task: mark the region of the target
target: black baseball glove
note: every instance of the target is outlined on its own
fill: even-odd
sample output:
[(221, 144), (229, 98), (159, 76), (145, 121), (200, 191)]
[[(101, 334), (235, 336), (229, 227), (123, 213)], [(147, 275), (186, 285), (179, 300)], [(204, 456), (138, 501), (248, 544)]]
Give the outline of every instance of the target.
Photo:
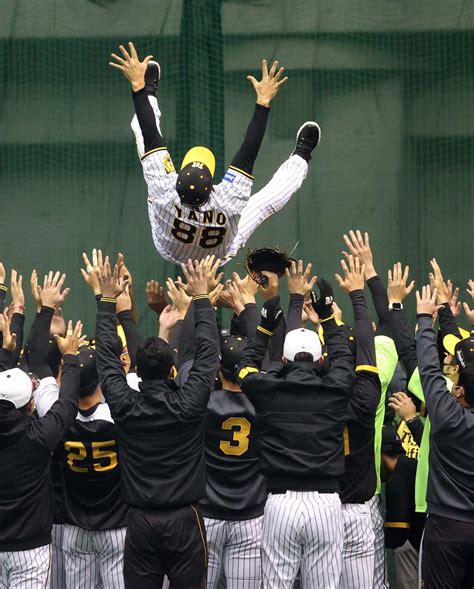
[(245, 264), (247, 272), (251, 278), (261, 286), (266, 287), (268, 283), (268, 278), (261, 274), (264, 271), (271, 272), (276, 274), (280, 277), (284, 275), (286, 268), (290, 268), (292, 260), (285, 251), (278, 247), (266, 247), (262, 248), (257, 248), (249, 251), (247, 255)]

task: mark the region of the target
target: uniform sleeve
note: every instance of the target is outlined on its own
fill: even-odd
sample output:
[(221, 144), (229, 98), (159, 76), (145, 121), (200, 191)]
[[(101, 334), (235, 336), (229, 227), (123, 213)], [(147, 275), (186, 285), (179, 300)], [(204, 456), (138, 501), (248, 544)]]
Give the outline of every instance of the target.
[(416, 344), (413, 336), (410, 335), (405, 315), (403, 310), (393, 310), (389, 312), (389, 318), (392, 329), (393, 336), (399, 357), (407, 373), (407, 381), (409, 381), (417, 366)]
[(38, 440), (40, 444), (45, 446), (52, 452), (72, 425), (77, 414), (80, 386), (80, 371), (78, 358), (74, 355), (68, 354), (63, 357), (63, 367), (61, 379), (61, 385), (59, 397), (43, 417), (33, 422), (32, 427), (32, 436)]
[(229, 167), (230, 170), (234, 170), (247, 175), (251, 175), (253, 171), (253, 167), (265, 133), (270, 108), (256, 104), (253, 116), (248, 127), (243, 141), (239, 149), (235, 155)]
[(424, 429), (424, 426), (419, 416), (417, 416), (405, 423), (406, 424), (411, 433), (414, 440), (418, 447), (420, 447)]
[(291, 293), (290, 297), (286, 329), (286, 333), (302, 327), (302, 313), (304, 301), (304, 296), (299, 294)]
[(196, 347), (192, 366), (185, 384), (179, 388), (178, 396), (185, 415), (191, 420), (199, 418), (204, 415), (212, 388), (217, 374), (219, 361), (219, 337), (216, 320), (215, 313), (207, 296), (194, 298), (194, 314)]
[(129, 354), (132, 368), (136, 367), (136, 357), (138, 348), (143, 339), (140, 334), (138, 327), (133, 317), (131, 310), (125, 310), (117, 314), (118, 319), (123, 328), (125, 335), (127, 345), (127, 349)]
[(58, 399), (59, 395), (59, 386), (53, 376), (43, 378), (34, 393), (35, 407), (39, 417), (43, 417)]
[(389, 305), (386, 288), (380, 276), (377, 275), (367, 280), (367, 284), (371, 293), (374, 306), (377, 314), (378, 320), (377, 334), (391, 336), (388, 315), (389, 311), (387, 306)]
[(442, 429), (455, 429), (463, 419), (464, 410), (450, 393), (446, 385), (446, 381), (441, 370), (435, 333), (432, 324), (432, 317), (423, 315), (418, 318), (417, 351), (418, 363), (422, 387), (424, 392), (427, 409), (431, 424), (431, 428), (434, 433)]
[(103, 394), (111, 411), (112, 417), (116, 420), (126, 416), (133, 402), (134, 392), (128, 385), (125, 374), (115, 350), (116, 318), (116, 300), (103, 298), (100, 304), (96, 322), (96, 359), (100, 385)]

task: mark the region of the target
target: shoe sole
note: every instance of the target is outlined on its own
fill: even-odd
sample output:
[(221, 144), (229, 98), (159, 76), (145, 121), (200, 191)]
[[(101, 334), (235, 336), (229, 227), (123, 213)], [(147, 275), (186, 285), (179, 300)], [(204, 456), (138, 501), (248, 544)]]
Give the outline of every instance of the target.
[(315, 149), (319, 143), (321, 139), (322, 135), (321, 129), (318, 123), (314, 121), (307, 121), (301, 125), (297, 132), (296, 137), (296, 142), (298, 141), (298, 137), (303, 128), (307, 125), (312, 125), (317, 127), (319, 132), (319, 137), (317, 145), (316, 144)]

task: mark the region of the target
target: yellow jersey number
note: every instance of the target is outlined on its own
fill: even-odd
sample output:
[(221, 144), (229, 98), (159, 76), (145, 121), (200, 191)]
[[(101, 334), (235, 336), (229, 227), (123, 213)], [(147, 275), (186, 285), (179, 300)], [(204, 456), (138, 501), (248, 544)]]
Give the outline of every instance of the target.
[[(115, 469), (118, 463), (116, 450), (111, 449), (116, 447), (116, 440), (110, 440), (101, 442), (92, 442), (91, 447), (93, 461), (93, 470), (97, 472), (106, 472)], [(79, 473), (86, 473), (90, 470), (85, 466), (81, 466), (81, 462), (85, 460), (87, 456), (87, 448), (82, 442), (76, 441), (67, 441), (64, 446), (67, 452), (67, 463), (71, 471)]]
[(250, 422), (246, 418), (236, 417), (231, 417), (224, 421), (222, 425), (222, 430), (232, 430), (233, 436), (231, 442), (223, 440), (220, 443), (220, 448), (223, 453), (229, 455), (240, 456), (246, 452), (247, 452), (249, 445), (249, 437), (251, 426)]

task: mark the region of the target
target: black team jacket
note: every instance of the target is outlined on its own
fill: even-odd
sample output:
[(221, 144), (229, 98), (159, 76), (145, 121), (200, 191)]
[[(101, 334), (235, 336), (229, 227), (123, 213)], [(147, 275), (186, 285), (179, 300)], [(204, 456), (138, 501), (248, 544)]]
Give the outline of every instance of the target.
[(0, 552), (29, 550), (51, 543), (51, 531), (53, 520), (53, 500), (50, 474), (51, 466), (51, 453), (71, 426), (77, 414), (80, 382), (78, 358), (73, 355), (65, 355), (59, 398), (42, 418), (25, 414), (15, 408), (11, 403), (4, 401), (0, 402), (0, 463), (1, 467), (0, 488)]
[(346, 424), (348, 403), (354, 376), (353, 358), (345, 331), (331, 319), (325, 322), (325, 340), (331, 362), (327, 371), (321, 371), (315, 362), (303, 362), (273, 363), (267, 373), (259, 372), (272, 333), (259, 326), (255, 337), (250, 340), (243, 354), (239, 370), (242, 391), (246, 393), (255, 408), (257, 429), (260, 445), (260, 467), (267, 480), (267, 487), (270, 492), (278, 492), (288, 490), (305, 490), (325, 493), (338, 492), (340, 487), (340, 478), (344, 472), (343, 431)]
[(180, 388), (173, 379), (140, 382), (140, 391), (136, 391), (128, 386), (125, 375), (115, 351), (116, 321), (116, 302), (110, 299), (102, 299), (99, 305), (96, 328), (96, 355), (101, 389), (109, 406), (115, 423), (121, 459), (121, 478), (122, 492), (125, 502), (131, 506), (144, 509), (172, 509), (195, 503), (205, 495), (205, 462), (203, 432), (206, 408), (217, 371), (219, 358), (219, 342), (215, 313), (207, 297), (194, 298), (194, 310), (196, 349), (193, 365), (186, 382)]

